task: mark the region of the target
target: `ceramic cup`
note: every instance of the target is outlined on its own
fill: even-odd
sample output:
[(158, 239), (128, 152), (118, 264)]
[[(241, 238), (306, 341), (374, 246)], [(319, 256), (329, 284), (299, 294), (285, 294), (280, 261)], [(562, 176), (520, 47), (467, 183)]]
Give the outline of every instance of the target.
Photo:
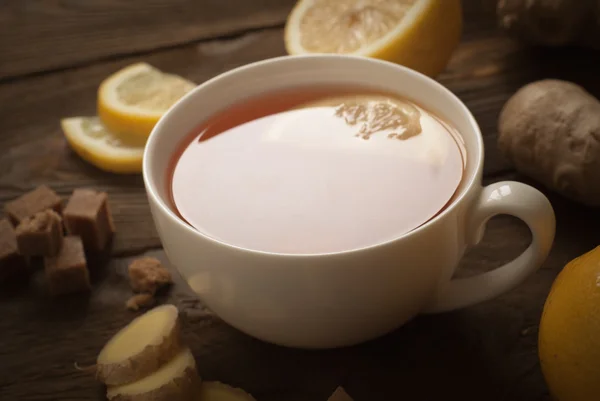
[[(351, 345), (375, 338), (394, 330), (418, 314), (453, 310), (491, 299), (513, 288), (538, 269), (549, 253), (555, 233), (555, 217), (550, 203), (544, 195), (532, 187), (517, 182), (505, 181), (482, 187), (481, 183), (484, 159), (483, 141), (478, 125), (466, 106), (452, 93), (434, 80), (402, 66), (369, 58), (336, 55), (282, 56), (230, 70), (200, 85), (175, 104), (154, 127), (146, 146), (143, 167), (144, 180), (153, 218), (167, 256), (205, 305), (228, 324), (258, 339), (285, 346), (305, 348), (327, 348)], [(467, 152), (466, 172), (454, 201), (441, 213), (420, 227), (391, 241), (363, 248), (328, 254), (300, 255), (278, 254), (245, 249), (210, 238), (182, 221), (174, 211), (167, 191), (169, 162), (177, 147), (199, 122), (232, 103), (266, 92), (304, 84), (308, 85), (331, 84), (359, 85), (393, 92), (422, 104), (456, 127), (464, 139)], [(466, 249), (477, 244), (488, 219), (497, 214), (513, 215), (525, 222), (533, 234), (532, 244), (516, 259), (494, 270), (469, 278), (454, 279), (453, 275)]]

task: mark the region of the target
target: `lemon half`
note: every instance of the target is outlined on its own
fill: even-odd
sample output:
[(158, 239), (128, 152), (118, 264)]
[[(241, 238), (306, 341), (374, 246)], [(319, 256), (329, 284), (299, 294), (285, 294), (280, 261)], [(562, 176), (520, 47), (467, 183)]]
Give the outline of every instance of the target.
[(105, 171), (124, 174), (141, 172), (145, 140), (138, 137), (130, 137), (122, 135), (116, 135), (103, 125), (98, 117), (73, 117), (61, 119), (61, 126), (65, 137), (70, 146), (81, 158)]
[(113, 132), (134, 135), (147, 138), (154, 126), (166, 111), (183, 96), (195, 87), (195, 83), (177, 75), (165, 73), (158, 69), (146, 63), (136, 63), (122, 69), (106, 78), (101, 84), (98, 91), (98, 114), (105, 126)]
[(460, 0), (299, 0), (288, 17), (285, 28), (285, 44), (287, 52), (291, 55), (318, 53), (346, 54), (376, 58), (394, 62), (403, 65), (432, 77), (438, 75), (445, 67), (459, 42), (462, 31), (462, 12)]
[(540, 321), (538, 339), (539, 347), (538, 351), (542, 373), (554, 399), (562, 401), (590, 401), (600, 399), (600, 347), (598, 343), (600, 336), (600, 245), (569, 261), (557, 276), (546, 299)]

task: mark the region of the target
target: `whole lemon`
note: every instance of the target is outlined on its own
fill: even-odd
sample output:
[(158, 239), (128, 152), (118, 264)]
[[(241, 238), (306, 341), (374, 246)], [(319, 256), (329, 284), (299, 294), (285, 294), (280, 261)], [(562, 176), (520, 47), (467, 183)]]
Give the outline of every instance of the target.
[(553, 284), (544, 306), (539, 331), (539, 355), (543, 374), (550, 391), (557, 401), (592, 401), (600, 399), (600, 246), (569, 262), (557, 277)]

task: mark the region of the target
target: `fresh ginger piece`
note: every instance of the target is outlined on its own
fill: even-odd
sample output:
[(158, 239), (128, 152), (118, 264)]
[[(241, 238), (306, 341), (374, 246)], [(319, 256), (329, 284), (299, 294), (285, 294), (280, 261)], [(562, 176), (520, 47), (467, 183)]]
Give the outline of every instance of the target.
[(567, 81), (552, 79), (544, 79), (526, 84), (508, 99), (501, 111), (498, 122), (498, 148), (501, 154), (522, 174), (574, 201), (593, 207), (600, 207), (600, 101), (578, 84)]
[(228, 385), (214, 381), (212, 382), (203, 382), (200, 391), (200, 395), (197, 399), (197, 401), (257, 401), (249, 394), (241, 389), (232, 387)]
[(156, 371), (163, 365), (172, 359), (180, 349), (180, 326), (177, 307), (168, 304), (151, 309), (133, 320), (110, 339), (98, 355), (96, 367), (96, 377), (108, 386), (117, 386), (132, 383)]
[(593, 48), (598, 48), (598, 36), (600, 32), (600, 2), (593, 0), (498, 0), (496, 9), (498, 22), (501, 28), (511, 36), (515, 37), (531, 44), (547, 46), (559, 46), (574, 45)]
[(120, 386), (112, 387), (108, 387), (107, 392), (107, 398), (111, 401), (189, 401), (195, 400), (200, 384), (200, 378), (197, 371), (194, 357), (189, 349), (183, 349), (169, 361), (154, 372), (138, 381)]

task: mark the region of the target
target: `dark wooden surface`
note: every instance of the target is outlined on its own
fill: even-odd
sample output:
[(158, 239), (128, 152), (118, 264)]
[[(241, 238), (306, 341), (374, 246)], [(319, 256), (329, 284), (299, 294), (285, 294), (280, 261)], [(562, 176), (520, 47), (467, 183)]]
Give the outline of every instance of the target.
[[(140, 176), (121, 177), (103, 173), (83, 162), (68, 149), (59, 128), (60, 117), (94, 114), (96, 89), (102, 78), (124, 66), (140, 60), (199, 82), (246, 63), (283, 54), (282, 27), (293, 0), (229, 1), (154, 0), (148, 1), (3, 0), (0, 5), (0, 203), (44, 182), (66, 197), (77, 186), (92, 186), (109, 191), (118, 232), (110, 258), (92, 260), (94, 289), (89, 297), (74, 296), (54, 301), (48, 297), (39, 269), (25, 285), (0, 289), (0, 400), (103, 400), (102, 389), (95, 381), (74, 369), (72, 363), (90, 364), (106, 340), (136, 315), (122, 306), (130, 294), (125, 269), (131, 258), (146, 254), (165, 259), (150, 217)], [(314, 352), (286, 349), (259, 342), (230, 328), (205, 309), (175, 272), (176, 284), (160, 301), (177, 304), (185, 320), (185, 334), (196, 356), (203, 377), (243, 387), (261, 401), (324, 401), (337, 385), (343, 384), (356, 401), (550, 401), (537, 360), (537, 327), (545, 297), (554, 278), (567, 261), (600, 243), (599, 214), (548, 192), (557, 214), (557, 237), (551, 255), (539, 271), (518, 288), (490, 302), (447, 314), (422, 316), (384, 338), (346, 349)], [(586, 86), (593, 94), (600, 95), (600, 82), (596, 73), (600, 55), (572, 49), (548, 50), (527, 48), (506, 38), (494, 25), (494, 0), (464, 0), (465, 27), (463, 41), (445, 72), (437, 77), (469, 106), (483, 129), (486, 144), (485, 183), (508, 179), (524, 180), (499, 155), (495, 147), (496, 121), (502, 104), (520, 86), (532, 80), (549, 77), (569, 79)], [(513, 218), (501, 216), (491, 220), (482, 244), (467, 254), (458, 274), (472, 274), (495, 267), (519, 254), (528, 244), (531, 235), (524, 225)]]

